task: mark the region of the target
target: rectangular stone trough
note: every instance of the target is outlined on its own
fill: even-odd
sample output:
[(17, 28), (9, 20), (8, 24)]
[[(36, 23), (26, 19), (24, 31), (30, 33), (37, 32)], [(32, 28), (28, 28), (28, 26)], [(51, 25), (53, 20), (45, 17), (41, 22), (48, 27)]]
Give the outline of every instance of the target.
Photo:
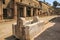
[[(13, 35), (17, 38), (21, 40), (34, 40), (34, 39), (42, 30), (44, 23), (44, 21), (41, 21), (37, 20), (39, 21), (34, 20), (28, 21), (25, 22), (24, 20), (20, 19), (18, 23), (13, 24)], [(35, 21), (35, 22), (34, 23), (34, 21)], [(19, 25), (18, 26), (18, 24), (19, 24)]]

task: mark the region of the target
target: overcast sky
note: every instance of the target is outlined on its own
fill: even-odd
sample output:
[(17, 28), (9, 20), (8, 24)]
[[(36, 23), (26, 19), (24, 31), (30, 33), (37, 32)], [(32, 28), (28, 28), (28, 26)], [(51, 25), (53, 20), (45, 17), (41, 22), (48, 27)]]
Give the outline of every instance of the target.
[[(54, 0), (45, 0), (47, 2), (51, 4), (52, 5), (54, 4), (52, 4)], [(60, 3), (60, 0), (58, 0), (56, 1)], [(42, 0), (40, 0), (42, 1), (44, 0)]]

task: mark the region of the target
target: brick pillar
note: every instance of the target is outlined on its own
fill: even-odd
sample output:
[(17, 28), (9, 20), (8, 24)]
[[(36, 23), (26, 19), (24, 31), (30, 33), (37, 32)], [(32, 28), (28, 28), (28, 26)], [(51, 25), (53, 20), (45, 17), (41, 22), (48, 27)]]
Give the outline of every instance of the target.
[(24, 6), (23, 13), (24, 17), (26, 17), (26, 6)]
[(31, 8), (31, 18), (33, 15), (33, 8)]
[(4, 19), (3, 18), (3, 12), (2, 1), (0, 1), (0, 20)]

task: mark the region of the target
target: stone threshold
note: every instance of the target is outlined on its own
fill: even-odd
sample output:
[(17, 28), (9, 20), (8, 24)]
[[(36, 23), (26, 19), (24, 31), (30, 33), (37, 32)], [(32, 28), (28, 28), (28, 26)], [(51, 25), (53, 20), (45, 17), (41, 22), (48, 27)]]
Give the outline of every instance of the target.
[(13, 21), (15, 19), (4, 19), (6, 20), (2, 19), (4, 20), (0, 20), (0, 23), (7, 22)]

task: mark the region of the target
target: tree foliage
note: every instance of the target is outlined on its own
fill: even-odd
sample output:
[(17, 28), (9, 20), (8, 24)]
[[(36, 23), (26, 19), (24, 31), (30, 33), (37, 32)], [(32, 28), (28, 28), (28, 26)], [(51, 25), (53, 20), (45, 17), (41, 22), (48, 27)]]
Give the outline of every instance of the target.
[(58, 4), (58, 2), (56, 1), (53, 2), (53, 7), (56, 7)]

